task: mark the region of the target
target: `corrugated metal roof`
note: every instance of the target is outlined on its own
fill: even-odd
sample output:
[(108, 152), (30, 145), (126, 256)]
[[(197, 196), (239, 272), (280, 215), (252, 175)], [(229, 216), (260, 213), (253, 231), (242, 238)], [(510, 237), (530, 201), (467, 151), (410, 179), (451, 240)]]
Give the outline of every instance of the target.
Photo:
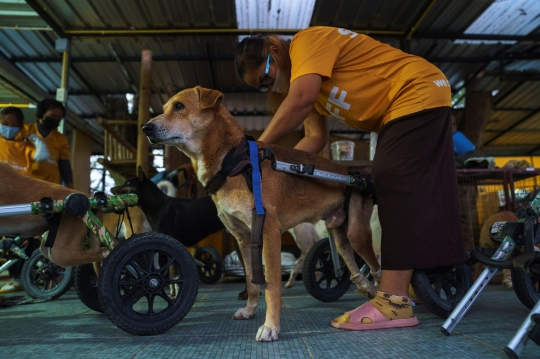
[[(470, 91), (494, 92), (494, 107), (484, 137), (486, 143), (498, 137), (487, 145), (488, 151), (527, 154), (535, 148), (538, 117), (535, 113), (540, 107), (537, 100), (540, 96), (540, 76), (533, 75), (540, 69), (540, 30), (537, 25), (528, 37), (512, 45), (501, 42), (477, 45), (456, 42), (476, 19), (495, 2), (488, 0), (315, 0), (312, 15), (292, 10), (288, 15), (283, 5), (298, 4), (292, 0), (261, 1), (256, 16), (246, 8), (238, 9), (234, 0), (145, 1), (141, 0), (46, 0), (36, 1), (0, 0), (0, 56), (14, 65), (41, 90), (53, 96), (60, 83), (63, 56), (55, 50), (55, 42), (62, 32), (73, 30), (124, 30), (127, 34), (105, 35), (101, 33), (70, 37), (72, 63), (68, 85), (70, 95), (68, 105), (69, 110), (84, 120), (76, 123), (88, 125), (99, 133), (94, 119), (106, 113), (105, 98), (107, 94), (137, 93), (140, 80), (140, 59), (143, 48), (153, 52), (153, 95), (150, 103), (154, 113), (160, 113), (168, 92), (198, 85), (217, 89), (225, 93), (224, 105), (249, 129), (263, 129), (270, 119), (265, 110), (265, 95), (255, 92), (236, 79), (232, 59), (238, 38), (236, 33), (220, 33), (168, 34), (172, 30), (204, 30), (237, 29), (240, 22), (239, 13), (246, 17), (246, 21), (259, 27), (288, 26), (292, 28), (309, 15), (309, 25), (327, 25), (367, 32), (379, 40), (430, 60), (444, 72), (455, 93), (464, 85)], [(28, 102), (0, 87), (0, 98), (5, 102)], [(330, 121), (332, 131), (356, 131), (335, 121)], [(142, 30), (162, 31), (157, 33), (129, 35)], [(274, 14), (280, 18), (268, 18), (269, 11)], [(525, 136), (521, 128), (531, 132)], [(19, 29), (33, 27), (36, 31)], [(3, 81), (6, 86), (16, 85)]]
[(485, 34), (524, 35), (526, 35), (535, 30), (540, 24), (540, 2), (533, 0), (514, 0), (512, 1), (494, 1), (465, 31), (465, 33), (478, 34), (478, 33)]
[(256, 1), (250, 0), (235, 0), (236, 18), (238, 28), (243, 29), (302, 29), (308, 27), (312, 16), (315, 0), (260, 0)]

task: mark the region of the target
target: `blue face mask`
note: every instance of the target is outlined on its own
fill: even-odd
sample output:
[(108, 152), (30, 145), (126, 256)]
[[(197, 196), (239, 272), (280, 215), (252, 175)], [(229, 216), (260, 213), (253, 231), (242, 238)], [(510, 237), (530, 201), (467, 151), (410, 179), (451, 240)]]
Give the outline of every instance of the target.
[(21, 128), (17, 127), (13, 127), (0, 124), (0, 135), (6, 139), (10, 140), (12, 139), (20, 132)]

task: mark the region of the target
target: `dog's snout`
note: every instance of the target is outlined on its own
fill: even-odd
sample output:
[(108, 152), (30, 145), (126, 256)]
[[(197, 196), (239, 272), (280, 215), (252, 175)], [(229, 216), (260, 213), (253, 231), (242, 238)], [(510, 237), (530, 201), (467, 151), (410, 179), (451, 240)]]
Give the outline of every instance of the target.
[(144, 132), (148, 135), (152, 134), (153, 131), (155, 126), (154, 125), (153, 123), (147, 123), (141, 127), (142, 131)]

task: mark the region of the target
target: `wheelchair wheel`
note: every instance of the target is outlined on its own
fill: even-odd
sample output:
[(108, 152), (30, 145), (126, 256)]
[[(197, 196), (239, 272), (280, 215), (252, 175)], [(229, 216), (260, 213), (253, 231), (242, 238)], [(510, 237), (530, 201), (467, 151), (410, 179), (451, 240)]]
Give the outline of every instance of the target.
[(92, 264), (79, 265), (75, 272), (75, 277), (74, 281), (77, 294), (80, 299), (88, 308), (98, 312), (102, 313), (103, 311), (99, 302), (97, 290), (97, 282), (98, 278), (96, 274)]
[(340, 255), (339, 259), (340, 267), (342, 274), (338, 277), (335, 276), (334, 267), (331, 257), (329, 238), (324, 238), (315, 243), (309, 251), (303, 264), (302, 273), (304, 284), (308, 293), (318, 300), (325, 302), (329, 302), (337, 300), (343, 296), (351, 286), (350, 272)]
[(203, 246), (197, 250), (194, 257), (205, 265), (203, 267), (197, 266), (199, 280), (206, 284), (212, 284), (216, 282), (220, 279), (223, 272), (223, 261), (218, 251), (214, 247), (208, 246)]
[(119, 245), (111, 252), (103, 263), (97, 286), (99, 301), (104, 312), (111, 321), (122, 330), (137, 335), (153, 335), (163, 333), (178, 324), (188, 313), (192, 307), (196, 298), (199, 285), (196, 266), (193, 258), (185, 247), (172, 237), (157, 233), (134, 234), (130, 239), (121, 241)]
[(32, 298), (44, 300), (50, 300), (58, 298), (69, 290), (73, 283), (74, 271), (73, 267), (64, 268), (55, 264), (45, 257), (38, 248), (32, 254), (28, 260), (24, 263), (21, 274), (21, 280), (26, 293)]
[(513, 287), (516, 294), (518, 298), (527, 308), (532, 309), (540, 299), (540, 277), (533, 275), (527, 273), (521, 270), (517, 269), (512, 269), (511, 271)]
[(468, 291), (473, 283), (472, 274), (470, 269), (467, 265), (463, 264), (452, 267), (442, 267), (431, 269), (417, 269), (414, 271), (411, 283), (417, 296), (428, 310), (440, 317), (447, 318), (451, 313), (454, 308)]

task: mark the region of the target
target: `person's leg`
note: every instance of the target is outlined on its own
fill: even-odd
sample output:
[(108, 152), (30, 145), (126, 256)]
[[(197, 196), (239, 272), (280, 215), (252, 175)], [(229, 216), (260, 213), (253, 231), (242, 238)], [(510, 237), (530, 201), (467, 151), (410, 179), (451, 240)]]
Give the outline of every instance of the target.
[(409, 286), (414, 268), (430, 268), (455, 264), (466, 259), (462, 246), (453, 151), (451, 144), (451, 130), (449, 120), (449, 108), (440, 108), (412, 115), (393, 121), (384, 127), (379, 134), (376, 154), (373, 161), (372, 172), (382, 234), (381, 244), (382, 278), (377, 296), (369, 302), (333, 320), (331, 325), (341, 329), (360, 330), (413, 326), (418, 324), (418, 319), (413, 314), (409, 296)]
[(413, 326), (418, 324), (417, 318), (413, 316), (412, 306), (408, 297), (408, 288), (414, 270), (382, 270), (382, 276), (380, 286), (378, 291), (376, 297), (354, 310), (346, 313), (332, 321), (331, 325), (338, 328), (357, 330), (378, 329), (390, 327), (400, 327)]
[[(376, 297), (369, 302), (389, 320), (404, 319), (414, 318), (413, 312), (409, 297), (409, 284), (412, 278), (413, 270), (382, 270), (381, 282)], [(366, 319), (361, 322), (367, 324), (373, 323), (370, 319)]]
[(381, 282), (379, 287), (379, 291), (393, 294), (399, 296), (408, 296), (408, 288), (412, 277), (413, 269), (409, 270), (382, 270), (382, 275)]

